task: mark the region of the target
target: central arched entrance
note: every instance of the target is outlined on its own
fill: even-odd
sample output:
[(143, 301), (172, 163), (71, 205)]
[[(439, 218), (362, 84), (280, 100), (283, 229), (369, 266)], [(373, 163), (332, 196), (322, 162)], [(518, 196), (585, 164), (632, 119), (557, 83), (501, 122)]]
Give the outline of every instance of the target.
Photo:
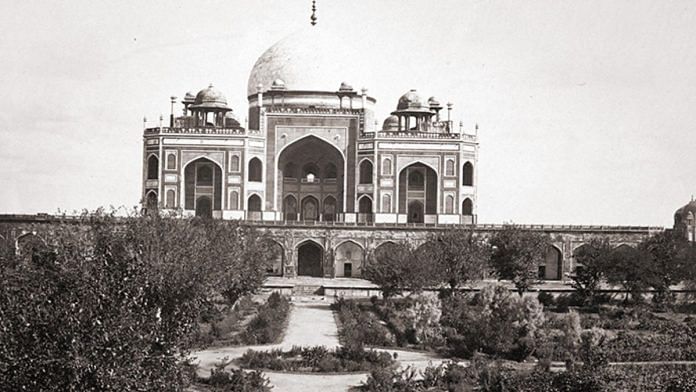
[(344, 198), (344, 169), (345, 163), (342, 153), (332, 144), (316, 136), (311, 135), (299, 139), (291, 143), (281, 151), (278, 160), (278, 176), (277, 180), (280, 185), (277, 202), (283, 209), (284, 220), (335, 220), (343, 210)]
[(303, 276), (322, 277), (323, 249), (317, 244), (311, 241), (307, 241), (298, 247), (298, 276)]
[(422, 223), (426, 222), (426, 215), (433, 215), (437, 214), (438, 183), (437, 173), (430, 167), (418, 162), (403, 168), (399, 174), (399, 214), (407, 214), (407, 223)]
[(184, 169), (184, 189), (185, 201), (184, 205), (186, 210), (193, 210), (197, 216), (206, 217), (212, 217), (214, 212), (222, 210), (222, 171), (218, 165), (209, 159), (203, 158), (199, 158), (187, 164)]

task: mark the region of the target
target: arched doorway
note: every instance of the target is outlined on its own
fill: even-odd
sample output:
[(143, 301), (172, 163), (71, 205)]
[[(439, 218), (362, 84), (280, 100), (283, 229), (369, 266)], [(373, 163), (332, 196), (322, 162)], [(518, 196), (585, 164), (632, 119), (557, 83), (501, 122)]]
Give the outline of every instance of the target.
[(157, 211), (158, 207), (158, 200), (156, 191), (152, 191), (147, 194), (146, 199), (146, 208), (148, 212), (153, 212)]
[(562, 280), (562, 256), (561, 252), (557, 247), (553, 246), (549, 246), (546, 253), (545, 257), (545, 261), (544, 265), (539, 266), (539, 279), (548, 280)]
[(372, 199), (368, 196), (362, 196), (358, 202), (358, 223), (368, 223), (372, 222), (373, 218), (372, 209)]
[[(276, 203), (284, 207), (288, 196), (292, 196), (298, 203), (296, 212), (301, 220), (318, 220), (321, 214), (327, 213), (337, 218), (343, 212), (344, 204), (344, 178), (345, 162), (342, 152), (333, 144), (323, 139), (313, 135), (302, 137), (291, 142), (281, 150), (278, 157), (277, 176), (277, 181), (280, 185)], [(330, 197), (334, 200), (334, 212), (325, 211), (321, 202)], [(309, 202), (310, 195), (313, 199)]]
[(336, 212), (336, 200), (332, 196), (328, 196), (328, 197), (324, 199), (323, 205), (322, 220), (325, 221), (334, 221)]
[(408, 207), (408, 216), (407, 223), (424, 223), (424, 210), (422, 202), (418, 200), (414, 200), (409, 202)]
[(206, 196), (200, 196), (196, 201), (196, 206), (195, 215), (199, 217), (206, 218), (212, 218), (212, 203), (210, 198)]
[(293, 195), (287, 195), (283, 202), (283, 211), (285, 220), (290, 221), (297, 221), (297, 201)]
[(307, 241), (298, 247), (298, 275), (303, 276), (322, 277), (323, 249), (317, 244), (311, 241)]
[(254, 193), (248, 198), (247, 203), (248, 216), (250, 220), (261, 220), (261, 206), (262, 202), (260, 197)]
[(437, 214), (438, 202), (438, 176), (434, 169), (420, 162), (416, 162), (406, 167), (400, 171), (399, 176), (398, 194), (399, 198), (398, 208), (400, 214), (406, 214), (408, 223), (432, 223), (426, 215), (432, 216)]
[(311, 196), (306, 196), (302, 201), (302, 209), (301, 213), (302, 217), (302, 220), (309, 221), (314, 221), (318, 220), (319, 208), (319, 204), (317, 199)]
[(15, 246), (15, 250), (16, 254), (24, 260), (27, 261), (33, 260), (38, 254), (47, 250), (48, 248), (46, 244), (42, 238), (37, 235), (33, 233), (26, 233), (19, 236), (16, 240)]
[(351, 241), (347, 241), (338, 246), (335, 251), (335, 277), (359, 277), (361, 274), (362, 264), (364, 256), (363, 248)]
[[(199, 211), (210, 211), (211, 218), (213, 211), (222, 211), (222, 171), (218, 165), (212, 161), (206, 158), (199, 158), (185, 165), (184, 170), (184, 209), (195, 211), (196, 215), (199, 216)], [(205, 204), (202, 206), (198, 206), (199, 201)]]
[(285, 260), (285, 253), (282, 245), (272, 239), (268, 244), (269, 249), (271, 253), (270, 257), (272, 257), (268, 261), (266, 271), (267, 275), (274, 276), (283, 276), (283, 267)]

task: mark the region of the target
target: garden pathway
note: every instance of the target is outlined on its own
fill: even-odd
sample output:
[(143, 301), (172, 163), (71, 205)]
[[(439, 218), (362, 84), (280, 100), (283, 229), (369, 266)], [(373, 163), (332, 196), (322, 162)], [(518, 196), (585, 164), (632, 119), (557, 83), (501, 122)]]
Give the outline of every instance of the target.
[[(339, 347), (337, 326), (328, 302), (319, 297), (311, 298), (297, 298), (293, 300), (288, 326), (282, 342), (274, 345), (223, 347), (199, 351), (192, 354), (199, 366), (198, 373), (201, 377), (209, 377), (210, 369), (226, 357), (228, 361), (242, 356), (248, 349), (259, 350), (268, 350), (277, 348), (288, 349), (294, 345), (305, 346), (323, 345), (328, 348)], [(366, 379), (366, 373), (340, 374), (296, 374), (265, 371), (266, 375), (274, 387), (273, 392), (306, 392), (311, 391), (334, 392), (345, 392), (352, 386), (358, 385)], [(398, 360), (402, 367), (411, 366), (418, 369), (423, 369), (431, 363), (437, 365), (443, 360), (428, 353), (388, 349), (379, 349), (392, 354), (396, 352)]]

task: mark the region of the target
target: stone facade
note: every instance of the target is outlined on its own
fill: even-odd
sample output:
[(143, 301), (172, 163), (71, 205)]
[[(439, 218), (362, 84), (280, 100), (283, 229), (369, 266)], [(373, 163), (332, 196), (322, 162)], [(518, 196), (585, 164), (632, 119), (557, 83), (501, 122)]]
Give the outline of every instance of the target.
[[(201, 215), (216, 218), (271, 222), (282, 221), (329, 221), (371, 223), (471, 224), (476, 222), (478, 140), (475, 133), (456, 128), (451, 119), (452, 104), (447, 104), (447, 119), (441, 118), (442, 105), (436, 97), (425, 99), (412, 89), (399, 98), (395, 109), (379, 128), (374, 112), (375, 100), (364, 87), (359, 92), (341, 78), (350, 73), (351, 64), (336, 68), (347, 58), (331, 59), (335, 51), (307, 48), (317, 42), (332, 42), (320, 31), (310, 30), (302, 38), (282, 40), (261, 55), (250, 73), (248, 91), (248, 119), (244, 127), (238, 122), (224, 95), (212, 86), (195, 93), (187, 93), (183, 101), (183, 116), (171, 115), (169, 126), (145, 128), (143, 138), (143, 207), (153, 209), (182, 210), (185, 215)], [(327, 69), (337, 73), (321, 76), (315, 71)], [(308, 63), (313, 68), (304, 70)]]
[[(415, 246), (423, 245), (430, 233), (451, 229), (451, 225), (415, 226), (396, 224), (364, 225), (335, 222), (291, 223), (258, 221), (249, 223), (269, 234), (279, 248), (281, 256), (270, 273), (277, 276), (294, 277), (304, 270), (303, 275), (330, 277), (360, 277), (363, 266), (369, 263), (370, 257), (378, 247), (388, 242), (407, 242)], [(635, 246), (642, 240), (664, 230), (658, 227), (573, 226), (536, 226), (523, 226), (528, 230), (546, 233), (552, 238), (552, 248), (548, 251), (543, 279), (566, 281), (568, 275), (575, 267), (573, 252), (594, 237), (606, 238), (616, 247), (623, 245)], [(0, 242), (20, 253), (25, 249), (38, 241), (42, 243), (51, 233), (58, 219), (47, 215), (0, 215)], [(469, 227), (485, 237), (501, 229), (502, 225), (474, 225)]]

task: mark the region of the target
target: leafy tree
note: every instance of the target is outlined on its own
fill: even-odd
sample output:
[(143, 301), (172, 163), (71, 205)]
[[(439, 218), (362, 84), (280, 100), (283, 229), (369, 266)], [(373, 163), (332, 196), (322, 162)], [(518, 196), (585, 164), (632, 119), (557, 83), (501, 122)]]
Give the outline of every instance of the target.
[(686, 254), (688, 253), (687, 244), (684, 238), (671, 231), (664, 231), (641, 242), (638, 247), (643, 256), (648, 258), (645, 279), (648, 284), (656, 290), (656, 294), (653, 299), (657, 302), (672, 302), (674, 299), (670, 287), (688, 279), (690, 263)]
[(435, 263), (440, 280), (448, 285), (452, 292), (468, 282), (482, 279), (485, 269), (490, 258), (491, 248), (485, 239), (475, 234), (472, 229), (455, 228), (430, 235), (423, 252), (424, 262)]
[(448, 346), (452, 354), (456, 356), (470, 357), (476, 352), (482, 352), (493, 356), (520, 360), (525, 358), (535, 351), (544, 320), (543, 307), (536, 298), (517, 296), (501, 283), (484, 286), (471, 303), (467, 303), (465, 297), (451, 297), (446, 300), (441, 323), (445, 329)]
[(608, 283), (613, 284), (620, 284), (626, 291), (625, 301), (630, 297), (636, 300), (640, 299), (642, 293), (648, 286), (646, 279), (647, 272), (650, 267), (650, 260), (646, 255), (635, 248), (627, 245), (623, 245), (610, 252), (605, 271), (605, 275)]
[(500, 279), (508, 279), (512, 281), (520, 295), (530, 287), (538, 278), (538, 266), (544, 263), (546, 252), (550, 243), (548, 235), (537, 232), (526, 230), (520, 227), (512, 225), (506, 225), (494, 234), (490, 241), (492, 247), (491, 264)]
[(571, 285), (586, 305), (593, 304), (596, 298), (596, 294), (604, 275), (612, 248), (607, 239), (601, 238), (593, 238), (586, 244), (575, 250), (574, 257), (578, 264), (574, 272), (571, 276), (572, 281)]
[[(236, 272), (235, 267), (244, 265), (246, 255), (232, 248), (235, 241), (211, 242), (211, 230), (225, 231), (229, 237), (242, 236), (241, 242), (252, 241), (256, 234), (229, 222), (213, 224), (197, 219), (164, 219), (155, 214), (124, 219), (99, 211), (57, 225), (47, 240), (49, 250), (37, 253), (30, 259), (5, 258), (0, 264), (0, 385), (26, 390), (67, 391), (183, 390), (187, 379), (180, 360), (185, 357), (202, 312), (211, 307), (211, 302)], [(238, 256), (219, 259), (224, 253)], [(255, 281), (255, 277), (247, 276), (244, 280)]]
[(406, 289), (416, 293), (423, 288), (436, 282), (436, 278), (432, 264), (423, 261), (410, 245), (402, 243), (386, 243), (378, 248), (373, 254), (369, 263), (363, 270), (363, 276), (379, 286), (385, 299), (389, 298), (402, 293)]

